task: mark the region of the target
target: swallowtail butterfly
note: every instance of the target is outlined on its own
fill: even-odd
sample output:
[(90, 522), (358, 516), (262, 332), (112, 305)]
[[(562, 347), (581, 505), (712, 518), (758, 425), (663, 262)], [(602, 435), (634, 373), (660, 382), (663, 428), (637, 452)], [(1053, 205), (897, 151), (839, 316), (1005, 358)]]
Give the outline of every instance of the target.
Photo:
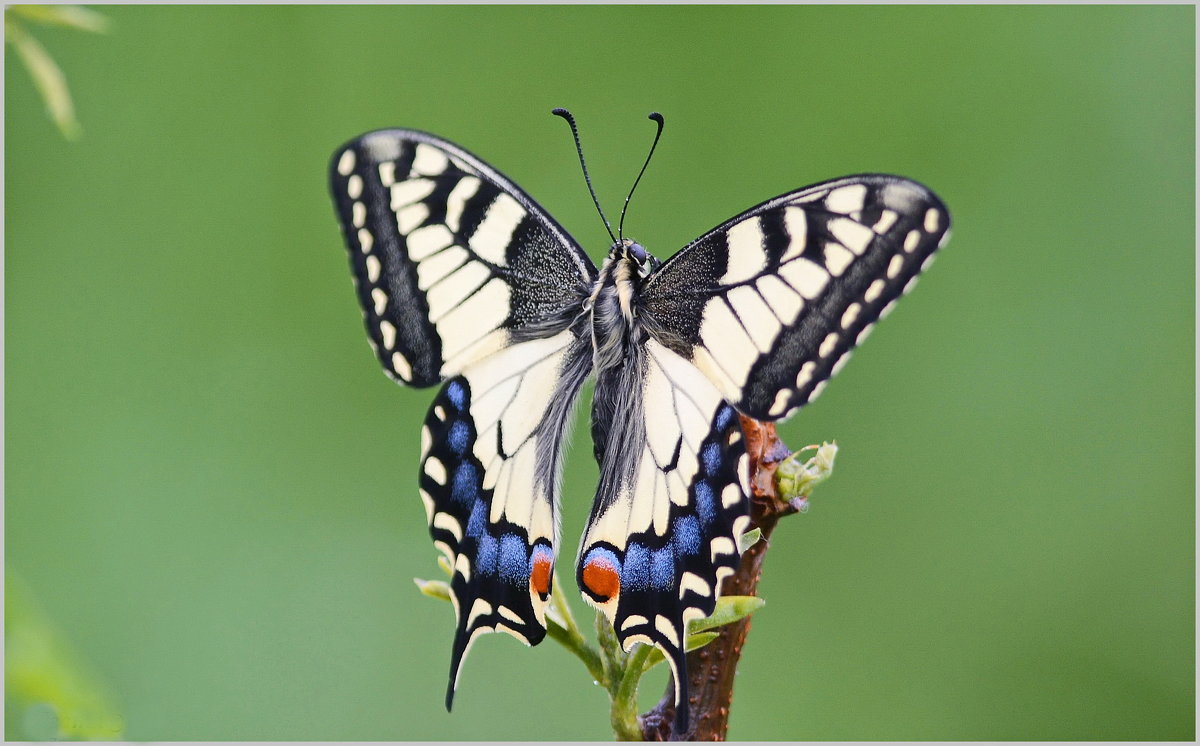
[(673, 670), (678, 732), (687, 731), (687, 680), (683, 647), (688, 621), (711, 614), (723, 579), (737, 566), (739, 539), (748, 526), (748, 463), (736, 413), (765, 421), (781, 420), (811, 401), (932, 259), (949, 232), (949, 214), (940, 200), (921, 184), (894, 176), (869, 174), (832, 180), (779, 196), (730, 218), (662, 263), (632, 239), (616, 238), (599, 270), (575, 240), (517, 185), (469, 151), (436, 136), (416, 130), (392, 129), (368, 133), (335, 150), (330, 169), (331, 187), (371, 345), (388, 376), (405, 385), (441, 387), (423, 425), (419, 488), (433, 541), (453, 568), (451, 587), (456, 623), (446, 704), (450, 707), (464, 658), (480, 633), (503, 631), (532, 646), (543, 640), (554, 565), (560, 551), (557, 515), (563, 440), (582, 382), (596, 375), (591, 424), (600, 481), (576, 562), (576, 579), (585, 599), (607, 616), (626, 651), (639, 642), (660, 648)]

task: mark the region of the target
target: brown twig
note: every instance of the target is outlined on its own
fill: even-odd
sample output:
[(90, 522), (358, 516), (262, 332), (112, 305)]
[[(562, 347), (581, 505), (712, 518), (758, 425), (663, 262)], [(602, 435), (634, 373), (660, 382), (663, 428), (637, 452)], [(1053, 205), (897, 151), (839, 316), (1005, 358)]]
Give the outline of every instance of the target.
[[(685, 733), (673, 733), (674, 709), (674, 683), (669, 680), (663, 699), (652, 709), (639, 718), (644, 740), (725, 740), (737, 664), (750, 627), (750, 616), (720, 628), (718, 637), (706, 646), (688, 654), (690, 729)], [(721, 595), (755, 595), (771, 534), (780, 518), (797, 511), (797, 507), (780, 498), (775, 485), (775, 469), (792, 452), (778, 439), (774, 425), (740, 417), (750, 461), (751, 481), (751, 527), (761, 529), (762, 539), (745, 551), (735, 574), (725, 579)]]

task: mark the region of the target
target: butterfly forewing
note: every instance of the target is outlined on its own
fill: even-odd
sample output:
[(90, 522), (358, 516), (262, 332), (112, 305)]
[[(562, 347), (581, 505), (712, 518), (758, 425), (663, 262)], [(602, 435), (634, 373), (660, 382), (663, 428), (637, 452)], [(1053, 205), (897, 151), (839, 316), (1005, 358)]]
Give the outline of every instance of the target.
[(516, 341), (550, 335), (566, 327), (578, 314), (595, 275), (595, 268), (574, 241), (519, 188), (467, 151), (426, 133), (409, 130), (381, 130), (364, 135), (335, 152), (330, 169), (331, 187), (347, 246), (368, 335), (386, 372), (401, 382), (424, 387), (456, 374), (471, 363)]
[(938, 198), (918, 183), (892, 176), (867, 175), (831, 181), (784, 195), (741, 214), (688, 245), (649, 279), (643, 297), (646, 327), (667, 346), (695, 363), (742, 413), (760, 420), (782, 419), (816, 396), (874, 324), (911, 285), (949, 233), (949, 214)]

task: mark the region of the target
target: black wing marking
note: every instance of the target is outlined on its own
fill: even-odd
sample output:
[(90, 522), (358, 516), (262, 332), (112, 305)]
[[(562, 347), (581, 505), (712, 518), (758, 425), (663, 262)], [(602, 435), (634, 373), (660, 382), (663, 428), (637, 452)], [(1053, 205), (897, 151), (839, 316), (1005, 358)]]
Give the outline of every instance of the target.
[(596, 275), (595, 267), (569, 235), (516, 185), (476, 157), (456, 145), (423, 132), (396, 129), (367, 133), (336, 150), (330, 165), (330, 182), (369, 336), (386, 373), (400, 382), (424, 387), (459, 373), (470, 363), (515, 342), (556, 334), (576, 317)]
[(699, 367), (737, 409), (758, 420), (781, 420), (815, 397), (898, 298), (910, 289), (949, 234), (949, 213), (940, 200), (922, 185), (895, 176), (863, 175), (827, 182), (778, 197), (735, 217), (685, 247), (648, 280), (644, 293), (643, 319), (652, 335)]
[(748, 463), (736, 412), (698, 368), (652, 339), (618, 370), (602, 372), (596, 386), (593, 416), (601, 464), (601, 480), (578, 560), (577, 579), (586, 600), (606, 615), (626, 651), (637, 641), (661, 648), (671, 666), (675, 682), (677, 731), (687, 730), (688, 706), (685, 646), (688, 621), (712, 614), (723, 577), (733, 573), (739, 560), (738, 542), (748, 523)]
[(590, 344), (575, 331), (568, 330), (547, 338), (520, 343), (471, 365), (443, 386), (429, 413), (424, 430), (420, 489), (435, 546), (442, 551), (454, 569), (450, 590), (457, 620), (446, 705), (450, 709), (462, 663), (475, 639), (483, 632), (505, 631), (529, 645), (538, 644), (545, 635), (544, 610), (550, 596), (558, 536), (556, 513), (561, 467), (561, 442), (578, 392), (591, 367)]

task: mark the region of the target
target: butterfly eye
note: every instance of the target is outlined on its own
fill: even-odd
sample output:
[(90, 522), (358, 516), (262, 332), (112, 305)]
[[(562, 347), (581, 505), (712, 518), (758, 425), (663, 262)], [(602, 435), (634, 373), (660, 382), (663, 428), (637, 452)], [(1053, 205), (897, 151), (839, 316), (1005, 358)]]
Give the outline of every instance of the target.
[(648, 258), (648, 254), (644, 248), (639, 244), (635, 242), (631, 242), (628, 247), (629, 254), (640, 264), (645, 262)]

